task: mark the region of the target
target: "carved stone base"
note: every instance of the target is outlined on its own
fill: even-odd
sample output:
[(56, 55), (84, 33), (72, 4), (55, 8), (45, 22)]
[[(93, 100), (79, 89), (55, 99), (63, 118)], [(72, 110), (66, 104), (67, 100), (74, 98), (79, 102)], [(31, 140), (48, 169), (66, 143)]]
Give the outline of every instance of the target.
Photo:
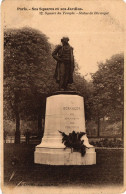
[(95, 148), (91, 145), (89, 144), (88, 139), (86, 135), (82, 136), (81, 140), (85, 141), (84, 142), (84, 145), (88, 148), (84, 157), (81, 156), (81, 153), (77, 152), (72, 152), (71, 154), (71, 149), (65, 149), (64, 151), (64, 145), (62, 142), (62, 136), (60, 132), (59, 131), (63, 132), (67, 135), (73, 132), (74, 130), (76, 133), (85, 132), (86, 134), (85, 122), (84, 105), (84, 101), (83, 97), (79, 94), (75, 92), (69, 91), (60, 92), (62, 91), (58, 92), (57, 92), (50, 96), (46, 99), (46, 110), (45, 121), (44, 136), (40, 145), (36, 146), (36, 148), (34, 156), (34, 161), (35, 163), (52, 165), (89, 165), (96, 164), (96, 155)]
[(34, 162), (39, 164), (56, 165), (91, 165), (96, 164), (96, 154), (95, 149), (94, 147), (86, 149), (86, 154), (83, 156), (81, 156), (81, 153), (77, 152), (71, 152), (71, 149), (67, 149), (59, 148), (60, 149), (54, 148), (48, 148), (36, 147), (36, 150), (34, 154), (35, 161)]

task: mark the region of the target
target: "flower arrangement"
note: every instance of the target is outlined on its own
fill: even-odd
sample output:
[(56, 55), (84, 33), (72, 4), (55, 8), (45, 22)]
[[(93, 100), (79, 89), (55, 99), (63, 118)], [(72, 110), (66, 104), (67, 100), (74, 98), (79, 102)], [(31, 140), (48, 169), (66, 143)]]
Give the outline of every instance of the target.
[(86, 148), (87, 148), (84, 144), (84, 140), (81, 140), (81, 137), (87, 133), (83, 132), (77, 132), (77, 134), (74, 130), (73, 132), (68, 134), (68, 135), (63, 132), (59, 131), (62, 135), (62, 143), (64, 143), (65, 147), (66, 145), (65, 149), (68, 148), (70, 148), (74, 150), (72, 151), (80, 152), (82, 156), (84, 156), (86, 152)]

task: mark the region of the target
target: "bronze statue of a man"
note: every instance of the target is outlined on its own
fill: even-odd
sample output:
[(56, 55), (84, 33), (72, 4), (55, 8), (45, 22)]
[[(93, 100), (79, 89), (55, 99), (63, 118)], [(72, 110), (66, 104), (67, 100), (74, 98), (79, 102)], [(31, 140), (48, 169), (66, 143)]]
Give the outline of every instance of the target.
[(52, 54), (53, 58), (57, 61), (57, 64), (55, 72), (54, 77), (55, 78), (57, 83), (59, 83), (59, 89), (62, 90), (66, 90), (68, 84), (72, 84), (73, 82), (73, 75), (74, 67), (74, 63), (73, 48), (69, 45), (68, 40), (69, 42), (69, 38), (68, 37), (64, 37), (61, 39), (62, 45), (58, 45), (55, 49)]

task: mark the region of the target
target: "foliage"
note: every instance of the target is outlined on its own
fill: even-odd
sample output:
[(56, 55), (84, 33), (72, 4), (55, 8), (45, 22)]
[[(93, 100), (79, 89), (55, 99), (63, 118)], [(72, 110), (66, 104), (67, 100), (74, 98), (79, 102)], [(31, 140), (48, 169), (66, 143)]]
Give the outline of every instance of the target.
[(47, 58), (51, 57), (50, 46), (45, 35), (35, 30), (27, 28), (17, 30), (13, 29), (6, 30), (4, 36), (4, 93), (4, 98), (5, 102), (4, 105), (5, 109), (10, 110), (8, 116), (15, 114), (15, 108), (17, 111), (17, 105), (22, 118), (25, 115), (29, 116), (29, 114), (31, 115), (33, 109), (36, 113), (38, 106), (38, 100), (45, 90), (48, 77), (47, 72), (47, 66), (48, 62)]
[(123, 141), (119, 139), (113, 138), (115, 139), (110, 140), (106, 138), (99, 141), (97, 141), (95, 142), (91, 141), (91, 144), (97, 147), (102, 147), (117, 148), (123, 148)]
[(122, 119), (123, 109), (123, 98), (124, 82), (123, 84), (124, 78), (124, 58), (123, 54), (118, 54), (111, 57), (111, 58), (104, 63), (100, 63), (99, 66), (99, 70), (94, 74), (92, 76), (94, 88), (93, 97), (92, 95), (93, 99), (94, 110), (99, 117), (101, 118), (105, 116), (106, 116), (112, 120), (116, 121)]
[(113, 123), (112, 124), (109, 120), (108, 122), (101, 122), (101, 131), (102, 133), (100, 134), (104, 134), (112, 136), (117, 136), (115, 135), (120, 136), (121, 136), (122, 122), (123, 121), (116, 121)]
[(81, 95), (85, 96), (84, 95), (86, 91), (86, 79), (85, 81), (84, 76), (81, 75), (81, 74), (76, 71), (75, 70), (74, 77), (74, 82), (77, 92), (78, 90), (81, 94)]
[(45, 110), (45, 104), (46, 94), (52, 91), (57, 87), (54, 83), (54, 87), (52, 87), (53, 81), (54, 64), (51, 55), (51, 46), (48, 42), (47, 37), (42, 33), (38, 31), (31, 28), (23, 28), (21, 29), (7, 29), (4, 33), (4, 119), (15, 120), (16, 122), (16, 130), (20, 131), (20, 119), (29, 120), (38, 119), (38, 129), (41, 125), (41, 121), (42, 115), (44, 118)]
[[(117, 121), (116, 123), (116, 120), (113, 124), (112, 122), (108, 120), (104, 120), (100, 119), (100, 132), (99, 136), (102, 137), (116, 137), (114, 136), (122, 137), (122, 121)], [(97, 124), (94, 120), (90, 120), (86, 122), (86, 130), (87, 134), (91, 137), (96, 137), (97, 135)]]
[(4, 130), (4, 141), (6, 144), (7, 135), (8, 137), (8, 132)]
[(83, 76), (78, 72), (79, 68), (77, 63), (76, 66), (74, 74), (74, 85), (76, 89), (76, 91), (80, 92), (80, 93), (84, 98), (84, 102), (85, 118), (86, 120), (90, 120), (92, 116), (92, 107), (93, 99), (91, 97), (92, 94), (94, 89), (93, 86), (92, 82), (90, 81), (85, 80), (84, 76)]
[(62, 144), (63, 142), (67, 149), (68, 148), (73, 148), (75, 152), (76, 151), (81, 152), (81, 155), (84, 156), (86, 152), (86, 146), (82, 143), (84, 143), (84, 140), (81, 140), (81, 137), (86, 134), (83, 132), (79, 132), (81, 133), (77, 132), (77, 134), (74, 130), (71, 134), (70, 132), (69, 135), (67, 135), (63, 132), (59, 131), (62, 135)]
[[(81, 94), (84, 98), (85, 114), (86, 123), (93, 120), (97, 126), (97, 134), (99, 137), (100, 133), (100, 129), (102, 128), (101, 123), (101, 119), (103, 119), (103, 121), (106, 117), (112, 124), (118, 122), (122, 121), (122, 131), (123, 129), (123, 109), (124, 81), (124, 57), (122, 53), (114, 55), (104, 63), (99, 63), (99, 68), (97, 72), (93, 74), (92, 75), (92, 80), (88, 82), (85, 78), (78, 73), (78, 68), (76, 68), (75, 75), (74, 74), (75, 85), (77, 89)], [(115, 129), (113, 125), (112, 127)]]

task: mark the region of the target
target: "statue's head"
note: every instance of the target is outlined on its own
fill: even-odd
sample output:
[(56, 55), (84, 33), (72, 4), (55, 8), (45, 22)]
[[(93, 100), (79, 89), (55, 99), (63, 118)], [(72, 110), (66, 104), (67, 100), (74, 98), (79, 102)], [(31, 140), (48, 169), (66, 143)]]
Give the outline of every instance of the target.
[(68, 44), (69, 38), (67, 37), (63, 37), (61, 40), (62, 44), (65, 45), (63, 44)]

